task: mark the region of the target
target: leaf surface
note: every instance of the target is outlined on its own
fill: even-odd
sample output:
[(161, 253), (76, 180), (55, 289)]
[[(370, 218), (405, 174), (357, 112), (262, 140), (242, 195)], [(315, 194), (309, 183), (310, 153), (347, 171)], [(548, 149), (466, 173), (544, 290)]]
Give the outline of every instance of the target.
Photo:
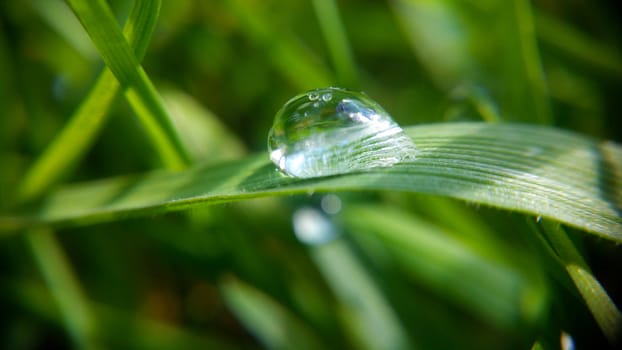
[(0, 230), (4, 231), (39, 224), (57, 224), (72, 225), (108, 221), (132, 215), (150, 215), (185, 209), (197, 205), (221, 203), (266, 196), (335, 191), (388, 190), (414, 192), (441, 195), (464, 200), (477, 205), (486, 205), (552, 219), (615, 241), (622, 241), (622, 146), (609, 142), (598, 142), (587, 137), (553, 128), (518, 124), (448, 123), (409, 127), (404, 129), (417, 145), (416, 159), (387, 168), (377, 168), (364, 172), (306, 180), (286, 177), (278, 172), (265, 153), (213, 166), (196, 166), (183, 172), (157, 171), (137, 176), (108, 179), (66, 186), (50, 195), (36, 208), (20, 215), (0, 218)]

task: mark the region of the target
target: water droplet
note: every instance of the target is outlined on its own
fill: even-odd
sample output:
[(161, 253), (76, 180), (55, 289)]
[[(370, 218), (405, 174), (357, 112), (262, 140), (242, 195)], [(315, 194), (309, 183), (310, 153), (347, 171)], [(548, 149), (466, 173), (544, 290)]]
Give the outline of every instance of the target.
[(387, 167), (406, 160), (415, 159), (415, 146), (411, 140), (382, 107), (363, 93), (337, 88), (326, 88), (314, 90), (291, 99), (277, 112), (274, 123), (268, 137), (268, 145), (271, 159), (278, 168), (286, 174), (294, 177), (307, 178), (340, 174), (380, 167)]
[(539, 214), (536, 218), (536, 222), (539, 223), (542, 221), (542, 216), (540, 215)]
[(326, 194), (328, 195), (323, 196), (320, 204), (323, 211), (328, 214), (336, 214), (340, 211), (342, 207), (342, 203), (340, 197), (334, 194)]
[(307, 94), (309, 95), (307, 95), (310, 101), (314, 101), (318, 99), (320, 95), (319, 94), (319, 93), (315, 91), (312, 91)]

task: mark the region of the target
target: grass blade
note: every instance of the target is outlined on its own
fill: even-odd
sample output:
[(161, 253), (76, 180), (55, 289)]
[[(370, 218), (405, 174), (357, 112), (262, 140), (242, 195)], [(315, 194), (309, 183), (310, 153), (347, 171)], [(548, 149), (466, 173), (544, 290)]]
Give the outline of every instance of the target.
[(220, 287), (227, 305), (258, 339), (269, 349), (320, 349), (324, 348), (308, 327), (293, 314), (267, 295), (252, 286), (234, 278), (226, 278)]
[(599, 142), (583, 136), (548, 127), (515, 124), (447, 123), (405, 128), (418, 147), (417, 159), (391, 167), (340, 176), (303, 180), (285, 177), (277, 172), (265, 153), (219, 166), (195, 167), (184, 172), (157, 171), (142, 176), (111, 179), (69, 186), (54, 193), (31, 212), (17, 216), (0, 218), (0, 229), (5, 231), (35, 224), (83, 224), (112, 220), (131, 215), (149, 215), (182, 209), (201, 204), (227, 202), (256, 197), (305, 193), (310, 191), (393, 190), (436, 194), (555, 220), (618, 242), (622, 241), (622, 147), (611, 142)]
[(471, 248), (451, 237), (442, 229), (395, 207), (383, 206), (351, 206), (344, 210), (344, 219), (356, 237), (376, 236), (391, 252), (390, 256), (402, 266), (421, 288), (428, 288), (435, 291), (454, 304), (467, 310), (473, 315), (502, 329), (518, 328), (521, 323), (532, 324), (541, 316), (545, 308), (546, 291), (536, 277), (526, 269), (495, 261), (479, 254)]
[(251, 3), (246, 1), (234, 0), (226, 4), (240, 21), (242, 31), (248, 38), (265, 51), (275, 68), (290, 82), (302, 90), (328, 86), (333, 80), (322, 64), (318, 63), (311, 51), (300, 43), (298, 39), (270, 20), (270, 10), (265, 8), (265, 2)]
[(565, 268), (601, 329), (612, 345), (621, 345), (622, 337), (622, 313), (618, 309), (605, 290), (592, 273), (589, 267), (566, 233), (559, 224), (546, 221), (544, 223), (544, 231), (551, 244), (564, 264)]
[(513, 0), (516, 25), (516, 34), (522, 57), (522, 61), (521, 68), (524, 70), (519, 72), (525, 75), (526, 87), (530, 101), (528, 104), (532, 104), (536, 119), (539, 123), (550, 124), (552, 120), (551, 109), (549, 104), (547, 88), (537, 43), (532, 9), (529, 0)]
[(44, 229), (38, 229), (27, 233), (25, 237), (33, 253), (35, 260), (45, 279), (49, 289), (64, 317), (65, 324), (77, 347), (85, 349), (95, 349), (94, 337), (97, 327), (91, 313), (82, 290), (72, 271), (61, 247), (51, 231)]
[[(256, 347), (234, 345), (233, 341), (211, 331), (201, 330), (200, 332), (148, 317), (139, 311), (94, 301), (87, 298), (85, 302), (98, 322), (98, 340), (109, 348), (158, 349), (170, 349), (174, 348), (193, 349), (252, 349)], [(13, 303), (22, 307), (28, 312), (36, 314), (47, 322), (57, 324), (62, 323), (61, 316), (54, 307), (52, 296), (45, 286), (40, 283), (24, 279), (5, 286), (5, 292)]]
[(340, 303), (339, 312), (344, 325), (357, 348), (366, 349), (402, 349), (413, 348), (408, 339), (406, 331), (386, 298), (382, 293), (377, 283), (370, 275), (345, 239), (337, 239), (328, 243), (315, 246), (311, 249), (312, 258)]
[(68, 2), (102, 56), (103, 60), (125, 90), (127, 99), (142, 123), (165, 164), (172, 169), (181, 169), (189, 162), (188, 157), (176, 132), (171, 119), (163, 106), (163, 103), (151, 81), (139, 63), (117, 24), (111, 11), (106, 2), (102, 0), (69, 0)]
[(614, 47), (601, 42), (585, 34), (568, 24), (556, 18), (540, 12), (535, 14), (535, 21), (538, 36), (544, 44), (557, 49), (564, 53), (569, 57), (599, 71), (603, 74), (618, 79), (622, 79), (622, 54)]
[[(119, 88), (119, 84), (108, 68), (104, 68), (93, 87), (85, 99), (74, 113), (68, 123), (41, 155), (37, 159), (26, 173), (18, 191), (19, 200), (26, 201), (37, 196), (60, 178), (70, 168), (75, 165), (95, 140), (97, 134), (106, 121), (109, 108), (117, 95)], [(157, 22), (159, 8), (158, 1), (136, 0), (123, 30), (123, 33), (139, 61), (144, 56), (152, 34)]]
[(314, 0), (312, 1), (320, 26), (324, 39), (328, 47), (337, 75), (338, 82), (343, 86), (352, 88), (356, 86), (357, 79), (356, 66), (344, 28), (340, 19), (337, 5), (334, 0)]
[(531, 7), (528, 1), (522, 0), (491, 2), (485, 5), (480, 2), (429, 1), (415, 0), (391, 0), (396, 16), (401, 23), (419, 60), (436, 84), (447, 90), (453, 90), (457, 86), (465, 85), (487, 90), (498, 103), (502, 115), (509, 121), (519, 121), (547, 124), (551, 123), (551, 115), (546, 84), (536, 40)]

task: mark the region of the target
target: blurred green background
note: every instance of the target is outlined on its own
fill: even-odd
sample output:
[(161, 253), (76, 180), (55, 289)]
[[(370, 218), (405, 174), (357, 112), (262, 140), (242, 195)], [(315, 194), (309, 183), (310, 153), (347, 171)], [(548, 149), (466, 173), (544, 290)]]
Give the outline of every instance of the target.
[[(64, 228), (37, 253), (20, 237), (4, 238), (0, 245), (0, 347), (7, 349), (70, 348), (349, 348), (490, 349), (559, 348), (561, 335), (569, 333), (578, 349), (609, 346), (562, 268), (546, 258), (532, 230), (538, 219), (432, 196), (400, 193), (339, 193), (342, 209), (336, 214), (323, 213), (321, 207), (335, 198), (312, 192), (305, 196), (267, 198), (79, 228)], [(143, 65), (179, 125), (179, 132), (196, 160), (215, 163), (266, 150), (266, 139), (274, 114), (290, 97), (314, 87), (339, 86), (364, 91), (381, 104), (402, 125), (455, 121), (520, 122), (552, 125), (601, 139), (621, 141), (620, 104), (622, 100), (622, 22), (618, 1), (486, 0), (476, 2), (415, 0), (373, 1), (180, 1), (164, 1)], [(99, 54), (66, 3), (54, 0), (1, 1), (0, 6), (0, 209), (12, 210), (15, 189), (31, 164), (50, 144), (88, 92), (103, 67)], [(85, 181), (151, 170), (162, 165), (122, 95), (113, 104), (105, 125), (80, 162), (69, 170), (63, 182)], [(614, 301), (622, 301), (622, 251), (618, 245), (569, 232)], [(329, 243), (307, 244), (294, 236), (293, 218), (304, 207), (337, 234)], [(128, 16), (132, 3), (114, 0), (109, 3), (120, 24)], [(68, 278), (51, 281), (46, 265)]]

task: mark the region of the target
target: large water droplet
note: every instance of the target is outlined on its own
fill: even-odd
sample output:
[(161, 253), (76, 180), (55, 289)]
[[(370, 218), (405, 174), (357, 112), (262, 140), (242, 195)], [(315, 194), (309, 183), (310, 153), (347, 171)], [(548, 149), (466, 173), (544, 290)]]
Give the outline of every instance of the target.
[(268, 145), (271, 159), (282, 172), (294, 177), (307, 178), (332, 175), (364, 170), (377, 167), (387, 167), (415, 157), (415, 146), (411, 140), (382, 107), (363, 93), (337, 88), (326, 88), (311, 91), (292, 98), (277, 112), (274, 123), (268, 137)]

